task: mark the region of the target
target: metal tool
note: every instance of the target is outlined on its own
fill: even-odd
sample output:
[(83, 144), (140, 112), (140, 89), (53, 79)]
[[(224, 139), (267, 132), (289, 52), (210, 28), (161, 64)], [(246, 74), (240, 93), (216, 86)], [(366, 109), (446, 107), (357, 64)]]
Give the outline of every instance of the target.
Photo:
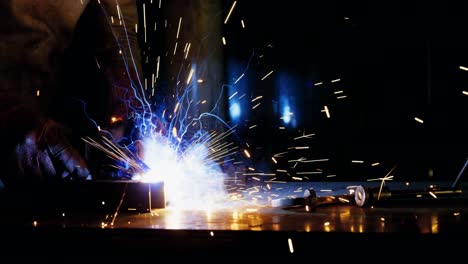
[(358, 186), (355, 190), (355, 197), (354, 197), (356, 205), (360, 207), (366, 206), (387, 201), (397, 202), (398, 201), (405, 201), (414, 202), (432, 200), (442, 200), (458, 198), (462, 198), (461, 179), (468, 165), (468, 158), (463, 167), (450, 187), (442, 188), (432, 185), (425, 189), (413, 190), (414, 189), (404, 190), (391, 190), (386, 187), (382, 188), (370, 188), (363, 186)]

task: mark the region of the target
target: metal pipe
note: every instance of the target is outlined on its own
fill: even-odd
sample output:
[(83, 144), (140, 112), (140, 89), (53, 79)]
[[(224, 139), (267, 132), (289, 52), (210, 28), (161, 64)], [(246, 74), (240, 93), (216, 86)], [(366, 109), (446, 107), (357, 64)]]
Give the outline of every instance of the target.
[(378, 188), (369, 188), (362, 186), (358, 186), (355, 191), (355, 200), (356, 204), (360, 207), (368, 205), (373, 203), (377, 203), (383, 201), (412, 201), (433, 200), (437, 199), (458, 198), (462, 196), (462, 189), (443, 188), (439, 189), (435, 188), (431, 188), (423, 190), (389, 190), (387, 187), (381, 190)]

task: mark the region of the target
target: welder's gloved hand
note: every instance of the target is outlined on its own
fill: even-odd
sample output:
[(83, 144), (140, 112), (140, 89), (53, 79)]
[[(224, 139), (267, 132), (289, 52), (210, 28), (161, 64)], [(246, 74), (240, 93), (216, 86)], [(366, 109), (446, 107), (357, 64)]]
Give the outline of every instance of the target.
[(38, 132), (37, 137), (37, 142), (39, 149), (45, 149), (55, 169), (57, 175), (61, 176), (61, 178), (68, 179), (90, 180), (92, 178), (88, 169), (86, 162), (79, 152), (72, 146), (64, 132), (66, 130), (63, 126), (52, 120), (46, 120)]

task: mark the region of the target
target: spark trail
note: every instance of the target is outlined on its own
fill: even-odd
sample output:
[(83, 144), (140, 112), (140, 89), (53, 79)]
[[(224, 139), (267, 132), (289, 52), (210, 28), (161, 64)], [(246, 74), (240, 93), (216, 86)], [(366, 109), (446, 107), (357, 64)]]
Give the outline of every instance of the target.
[[(174, 109), (162, 106), (160, 102), (155, 101), (154, 92), (162, 65), (158, 56), (156, 74), (152, 76), (150, 90), (146, 78), (142, 81), (137, 73), (137, 80), (132, 80), (128, 88), (128, 93), (132, 95), (135, 103), (127, 105), (131, 111), (127, 119), (133, 123), (133, 130), (127, 135), (129, 142), (124, 144), (114, 139), (109, 131), (101, 130), (102, 139), (82, 138), (86, 143), (102, 152), (114, 162), (109, 166), (130, 175), (132, 180), (151, 182), (164, 181), (167, 206), (186, 209), (211, 209), (226, 206), (226, 203), (232, 201), (232, 197), (240, 198), (232, 188), (226, 187), (231, 177), (225, 173), (226, 166), (232, 166), (236, 163), (242, 166), (243, 162), (238, 160), (244, 150), (242, 142), (236, 134), (236, 126), (231, 126), (216, 114), (220, 103), (223, 98), (223, 91), (226, 85), (221, 85), (218, 98), (209, 112), (200, 111), (200, 107), (206, 100), (197, 97), (197, 84), (203, 82), (197, 77), (203, 75), (196, 67), (196, 61), (182, 62), (175, 87), (171, 87), (174, 92), (170, 97)], [(128, 76), (138, 69), (132, 48), (128, 32), (124, 13), (116, 0), (119, 22), (126, 37), (117, 44), (123, 47), (119, 52), (125, 67), (125, 71)], [(149, 39), (146, 32), (152, 3), (143, 6), (143, 31), (145, 43)], [(181, 41), (180, 37), (183, 33), (181, 26), (184, 17), (179, 16), (175, 42)], [(182, 56), (187, 59), (190, 47), (194, 48), (194, 44), (187, 43)], [(213, 129), (211, 125), (214, 121), (224, 129)], [(110, 16), (110, 26), (115, 27), (115, 18)], [(155, 106), (163, 108), (163, 112), (155, 110)], [(168, 56), (179, 56), (175, 51)], [(135, 148), (143, 153), (135, 153)], [(135, 31), (138, 31), (138, 26), (134, 25)], [(159, 2), (158, 10), (162, 7)]]

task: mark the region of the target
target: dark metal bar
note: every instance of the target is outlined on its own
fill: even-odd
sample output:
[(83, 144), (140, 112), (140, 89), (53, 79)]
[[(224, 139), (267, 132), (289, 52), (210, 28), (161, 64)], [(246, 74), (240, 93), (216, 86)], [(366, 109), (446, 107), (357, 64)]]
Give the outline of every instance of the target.
[(360, 207), (376, 203), (387, 201), (404, 201), (413, 202), (420, 201), (437, 200), (458, 198), (462, 197), (462, 189), (442, 188), (430, 188), (423, 190), (390, 190), (387, 188), (382, 189), (376, 188), (370, 188), (359, 186), (356, 190), (355, 194), (355, 198), (356, 204)]

